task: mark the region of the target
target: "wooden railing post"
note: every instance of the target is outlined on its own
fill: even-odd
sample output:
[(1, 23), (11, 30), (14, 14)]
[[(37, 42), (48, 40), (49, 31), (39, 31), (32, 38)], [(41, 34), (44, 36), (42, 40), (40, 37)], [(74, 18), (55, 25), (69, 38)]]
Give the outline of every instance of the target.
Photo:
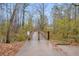
[(40, 40), (39, 34), (40, 36), (39, 30), (38, 33), (38, 40)]
[(50, 35), (49, 37), (50, 32), (48, 30), (48, 40), (50, 39)]

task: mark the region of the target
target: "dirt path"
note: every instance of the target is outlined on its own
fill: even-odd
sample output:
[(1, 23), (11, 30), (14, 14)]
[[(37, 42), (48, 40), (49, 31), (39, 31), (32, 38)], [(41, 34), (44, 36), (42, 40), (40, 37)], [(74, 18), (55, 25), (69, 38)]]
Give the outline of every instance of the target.
[(64, 54), (56, 50), (53, 45), (40, 34), (40, 40), (38, 40), (38, 32), (34, 32), (31, 40), (30, 41), (26, 41), (25, 45), (24, 45), (20, 51), (15, 55), (20, 56), (55, 56), (64, 55)]

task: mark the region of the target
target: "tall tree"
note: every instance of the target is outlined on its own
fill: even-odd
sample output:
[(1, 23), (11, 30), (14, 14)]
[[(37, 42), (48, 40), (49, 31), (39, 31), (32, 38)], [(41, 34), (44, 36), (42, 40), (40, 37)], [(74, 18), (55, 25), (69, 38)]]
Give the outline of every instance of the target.
[(40, 18), (38, 21), (40, 29), (43, 30), (44, 28), (45, 23), (43, 22), (45, 21), (44, 16), (45, 14), (44, 13), (45, 9), (44, 11), (45, 7), (44, 3), (41, 4), (39, 4), (39, 8), (36, 10), (39, 12)]
[(30, 4), (27, 4), (23, 3), (22, 10), (22, 14), (23, 12), (22, 17), (23, 15), (22, 22), (22, 26), (24, 26), (25, 16), (26, 9), (25, 11), (26, 7)]
[(6, 43), (10, 43), (10, 37), (9, 39), (11, 27), (13, 22), (14, 16), (15, 16), (18, 5), (19, 4), (16, 4), (11, 17), (10, 19), (10, 23), (8, 27), (6, 38)]

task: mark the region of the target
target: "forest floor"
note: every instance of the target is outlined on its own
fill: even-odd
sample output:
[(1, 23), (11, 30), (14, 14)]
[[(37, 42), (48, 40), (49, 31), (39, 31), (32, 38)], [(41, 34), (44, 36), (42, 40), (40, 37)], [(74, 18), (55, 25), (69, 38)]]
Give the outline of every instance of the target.
[(23, 42), (25, 41), (21, 42), (16, 42), (8, 44), (4, 43), (0, 43), (0, 56), (16, 56), (14, 55), (19, 56), (79, 56), (79, 45), (73, 45), (75, 44), (71, 45), (56, 45), (56, 42), (54, 41), (50, 41), (45, 38), (43, 34), (42, 36), (40, 33), (40, 40), (38, 40), (38, 33), (36, 32), (34, 32), (31, 40), (29, 41)]
[(13, 43), (9, 43), (11, 44), (4, 43), (0, 43), (0, 56), (12, 56), (16, 54), (23, 45), (24, 42), (17, 42)]

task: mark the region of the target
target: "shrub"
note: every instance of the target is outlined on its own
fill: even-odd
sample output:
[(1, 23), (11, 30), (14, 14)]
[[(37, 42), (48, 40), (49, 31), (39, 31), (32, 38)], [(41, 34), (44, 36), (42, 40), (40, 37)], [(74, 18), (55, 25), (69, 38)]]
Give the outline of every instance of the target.
[(21, 27), (16, 35), (16, 40), (19, 41), (23, 41), (27, 39), (27, 35), (26, 32), (28, 32), (24, 29), (22, 28)]

